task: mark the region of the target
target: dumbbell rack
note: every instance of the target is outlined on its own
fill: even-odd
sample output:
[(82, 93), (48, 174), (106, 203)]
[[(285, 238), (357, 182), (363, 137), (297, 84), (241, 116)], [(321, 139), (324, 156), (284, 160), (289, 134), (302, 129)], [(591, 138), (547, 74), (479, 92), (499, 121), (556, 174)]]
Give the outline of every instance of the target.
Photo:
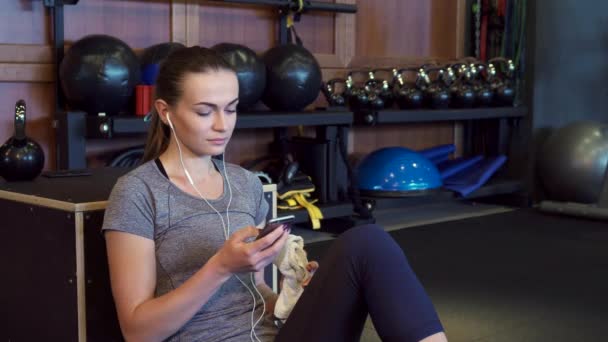
[[(142, 118), (130, 115), (118, 116), (91, 115), (80, 111), (66, 111), (65, 100), (59, 81), (59, 67), (64, 55), (64, 5), (76, 5), (77, 0), (44, 0), (44, 4), (50, 11), (52, 22), (56, 83), (55, 81), (56, 111), (54, 122), (56, 130), (56, 163), (58, 170), (86, 169), (86, 142), (91, 139), (109, 139), (121, 137), (145, 137), (149, 123)], [(286, 139), (289, 127), (300, 126), (316, 126), (316, 138), (329, 142), (328, 160), (332, 161), (327, 172), (330, 178), (340, 180), (333, 186), (345, 188), (347, 178), (346, 165), (340, 157), (337, 142), (339, 135), (348, 136), (348, 129), (354, 122), (353, 113), (345, 109), (324, 108), (312, 111), (300, 112), (239, 112), (236, 128), (242, 129), (263, 128), (273, 128), (275, 140)], [(237, 4), (269, 6), (279, 9), (279, 21), (278, 44), (285, 44), (289, 42), (289, 32), (286, 24), (289, 13), (298, 10), (297, 1), (289, 0), (212, 0), (229, 4)], [(325, 218), (349, 216), (353, 211), (352, 203), (346, 198), (338, 198), (335, 190), (329, 202), (319, 206)], [(315, 11), (342, 13), (356, 13), (357, 9), (356, 5), (311, 1), (305, 0), (303, 4), (302, 12)], [(298, 222), (308, 222), (308, 216), (306, 210), (289, 211), (295, 215)]]

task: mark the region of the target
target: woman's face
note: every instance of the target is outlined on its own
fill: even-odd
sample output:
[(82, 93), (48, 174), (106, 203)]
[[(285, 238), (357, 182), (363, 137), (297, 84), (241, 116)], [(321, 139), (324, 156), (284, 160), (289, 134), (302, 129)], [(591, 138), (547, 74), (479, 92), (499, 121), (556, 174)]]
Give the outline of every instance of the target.
[(210, 155), (218, 155), (223, 153), (230, 139), (235, 126), (237, 116), (236, 111), (239, 93), (238, 80), (233, 72), (220, 70), (201, 73), (189, 73), (182, 81), (182, 96), (171, 114), (171, 119), (180, 140), (187, 148), (197, 156)]

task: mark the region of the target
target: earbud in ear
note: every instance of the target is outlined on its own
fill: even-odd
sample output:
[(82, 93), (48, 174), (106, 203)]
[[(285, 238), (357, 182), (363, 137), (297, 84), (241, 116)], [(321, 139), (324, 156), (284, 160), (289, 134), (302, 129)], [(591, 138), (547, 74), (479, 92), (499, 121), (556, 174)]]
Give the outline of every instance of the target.
[(170, 119), (170, 114), (171, 113), (167, 112), (167, 120), (169, 125), (172, 130), (174, 129), (172, 123)]

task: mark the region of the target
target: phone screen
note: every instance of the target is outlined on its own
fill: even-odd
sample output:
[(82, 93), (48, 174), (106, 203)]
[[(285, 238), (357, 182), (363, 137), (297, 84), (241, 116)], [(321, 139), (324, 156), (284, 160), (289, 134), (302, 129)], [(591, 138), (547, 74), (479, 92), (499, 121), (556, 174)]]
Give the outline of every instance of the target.
[(282, 225), (284, 225), (285, 229), (289, 228), (292, 222), (294, 221), (295, 217), (292, 215), (289, 216), (281, 217), (269, 220), (256, 239), (257, 240), (262, 238), (276, 229)]

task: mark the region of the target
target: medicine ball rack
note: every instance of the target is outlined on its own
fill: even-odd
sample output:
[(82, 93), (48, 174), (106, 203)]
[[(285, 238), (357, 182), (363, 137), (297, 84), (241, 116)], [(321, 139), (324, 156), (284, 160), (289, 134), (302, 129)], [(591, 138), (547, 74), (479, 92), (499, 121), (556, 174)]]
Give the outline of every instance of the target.
[[(86, 142), (91, 139), (109, 139), (121, 137), (143, 137), (147, 133), (148, 123), (141, 117), (129, 115), (111, 116), (89, 114), (79, 111), (65, 111), (65, 99), (60, 84), (59, 67), (64, 55), (64, 5), (74, 5), (79, 1), (57, 0), (44, 0), (44, 5), (49, 9), (52, 21), (56, 83), (55, 81), (56, 111), (54, 122), (56, 130), (56, 164), (59, 170), (86, 169)], [(273, 128), (276, 140), (287, 138), (287, 128), (294, 126), (316, 126), (316, 138), (325, 141), (328, 145), (328, 168), (327, 173), (331, 179), (337, 179), (342, 185), (332, 185), (333, 190), (328, 196), (329, 201), (319, 206), (326, 218), (349, 216), (353, 213), (353, 205), (346, 199), (338, 201), (337, 186), (346, 187), (347, 175), (345, 164), (340, 161), (338, 147), (336, 142), (339, 132), (347, 136), (348, 127), (353, 124), (353, 113), (343, 109), (334, 110), (329, 108), (307, 112), (288, 112), (284, 113), (264, 112), (240, 113), (236, 127), (240, 129), (263, 128)], [(213, 0), (218, 3), (272, 6), (279, 10), (279, 23), (278, 44), (289, 43), (289, 32), (286, 25), (288, 15), (299, 10), (298, 1), (288, 0)], [(355, 5), (304, 0), (301, 12), (316, 11), (343, 13), (356, 13), (357, 9)], [(297, 210), (290, 213), (295, 215), (298, 222), (308, 222), (308, 216), (305, 210)]]
[[(273, 128), (276, 141), (287, 137), (287, 128), (295, 126), (316, 126), (316, 139), (325, 140), (329, 145), (328, 157), (329, 163), (327, 173), (340, 184), (332, 185), (334, 193), (329, 196), (330, 201), (318, 205), (326, 218), (350, 217), (353, 213), (353, 204), (344, 196), (347, 179), (346, 165), (342, 161), (337, 143), (339, 135), (347, 137), (349, 128), (354, 124), (370, 125), (383, 124), (448, 121), (464, 121), (465, 135), (465, 153), (471, 150), (472, 128), (475, 120), (500, 119), (501, 126), (515, 123), (528, 112), (526, 107), (501, 107), (497, 108), (433, 110), (386, 110), (370, 112), (351, 112), (344, 108), (329, 108), (303, 112), (261, 112), (239, 113), (236, 129)], [(54, 54), (56, 67), (55, 74), (56, 114), (55, 118), (57, 167), (64, 170), (86, 168), (86, 142), (90, 139), (106, 139), (143, 136), (147, 133), (148, 123), (141, 117), (128, 115), (117, 116), (92, 115), (82, 112), (65, 110), (65, 100), (59, 81), (59, 67), (64, 55), (64, 5), (74, 5), (79, 1), (55, 0), (44, 0), (44, 5), (49, 8), (52, 20)], [(287, 17), (290, 11), (297, 10), (297, 1), (289, 0), (213, 0), (229, 4), (237, 4), (273, 6), (279, 9), (280, 24), (278, 43), (283, 44), (288, 43)], [(474, 198), (519, 192), (522, 188), (522, 181), (494, 180), (466, 198)], [(390, 199), (375, 199), (376, 208), (394, 207), (446, 200), (455, 200), (457, 196), (443, 194), (436, 196), (427, 196), (424, 200), (420, 198)], [(304, 1), (303, 11), (320, 11), (350, 13), (356, 13), (357, 9), (356, 5), (330, 3), (311, 1)], [(288, 211), (295, 215), (297, 223), (308, 222), (308, 216), (305, 210)], [(505, 135), (498, 138), (501, 149), (507, 144)], [(337, 194), (335, 188), (340, 188)]]

